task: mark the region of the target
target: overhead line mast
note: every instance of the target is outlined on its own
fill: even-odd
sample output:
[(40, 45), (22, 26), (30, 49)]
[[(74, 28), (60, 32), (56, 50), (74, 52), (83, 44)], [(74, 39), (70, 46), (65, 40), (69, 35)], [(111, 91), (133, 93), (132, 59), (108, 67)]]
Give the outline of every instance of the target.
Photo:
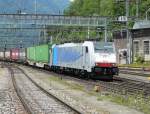
[(127, 63), (130, 64), (131, 62), (131, 39), (129, 37), (129, 32), (128, 27), (129, 21), (128, 23), (129, 11), (129, 0), (126, 0), (125, 7), (126, 5), (126, 19), (127, 17), (126, 26), (126, 30), (127, 44), (127, 52), (128, 54), (127, 59)]

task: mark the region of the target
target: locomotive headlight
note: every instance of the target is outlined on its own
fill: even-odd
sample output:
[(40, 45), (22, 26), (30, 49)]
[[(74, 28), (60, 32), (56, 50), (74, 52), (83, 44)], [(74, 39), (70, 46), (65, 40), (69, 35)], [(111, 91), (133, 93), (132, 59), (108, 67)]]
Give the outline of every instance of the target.
[(113, 63), (112, 66), (115, 67), (118, 65), (115, 63)]
[(99, 66), (99, 63), (95, 63), (95, 66)]

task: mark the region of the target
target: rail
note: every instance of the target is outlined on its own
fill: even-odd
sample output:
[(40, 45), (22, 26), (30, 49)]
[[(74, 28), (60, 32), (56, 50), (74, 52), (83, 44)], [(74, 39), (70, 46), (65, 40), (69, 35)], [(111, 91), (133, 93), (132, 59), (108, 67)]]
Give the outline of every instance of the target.
[(84, 114), (73, 107), (66, 103), (61, 100), (49, 92), (43, 88), (38, 84), (24, 72), (21, 68), (17, 67), (14, 67), (20, 70), (31, 82), (43, 92), (48, 96), (51, 98), (55, 99), (56, 100), (62, 104), (69, 108), (74, 112), (76, 113), (74, 114)]
[(14, 76), (14, 73), (10, 66), (8, 68), (10, 72), (12, 80), (13, 85), (15, 90), (17, 94), (17, 95), (22, 103), (22, 104), (27, 112), (29, 113), (27, 114), (33, 114), (32, 110), (28, 107), (28, 105), (25, 101), (25, 100), (22, 96), (22, 94), (16, 83)]

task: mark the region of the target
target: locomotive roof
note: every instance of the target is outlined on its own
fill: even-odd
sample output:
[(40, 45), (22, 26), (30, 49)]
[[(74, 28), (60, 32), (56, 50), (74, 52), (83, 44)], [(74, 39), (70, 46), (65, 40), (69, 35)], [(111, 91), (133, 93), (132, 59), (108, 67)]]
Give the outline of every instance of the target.
[(85, 41), (82, 43), (67, 43), (61, 44), (57, 44), (57, 46), (62, 47), (76, 46), (79, 46), (86, 43), (93, 43), (94, 45), (98, 45), (96, 44), (103, 46), (101, 47), (106, 46), (112, 46), (113, 44), (113, 42), (109, 42), (99, 41)]

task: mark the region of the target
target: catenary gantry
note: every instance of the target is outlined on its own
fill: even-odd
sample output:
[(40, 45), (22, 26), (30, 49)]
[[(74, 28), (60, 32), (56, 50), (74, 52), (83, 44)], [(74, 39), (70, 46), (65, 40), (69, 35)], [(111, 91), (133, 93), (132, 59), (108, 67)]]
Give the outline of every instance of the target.
[(5, 25), (9, 25), (11, 28), (11, 25), (18, 24), (30, 24), (47, 25), (64, 26), (87, 26), (94, 27), (105, 26), (107, 17), (91, 17), (75, 16), (70, 16), (58, 15), (54, 15), (38, 14), (0, 14), (0, 24)]
[(96, 17), (98, 16), (92, 17), (74, 16), (55, 15), (39, 14), (0, 14), (0, 47), (1, 49), (12, 48), (27, 47), (37, 43), (42, 39), (40, 38), (45, 36), (42, 36), (41, 37), (41, 32), (47, 33), (46, 32), (46, 26), (54, 26), (58, 27), (63, 26), (71, 26), (88, 27), (92, 28), (93, 27), (106, 27), (107, 23), (107, 18), (105, 17)]

